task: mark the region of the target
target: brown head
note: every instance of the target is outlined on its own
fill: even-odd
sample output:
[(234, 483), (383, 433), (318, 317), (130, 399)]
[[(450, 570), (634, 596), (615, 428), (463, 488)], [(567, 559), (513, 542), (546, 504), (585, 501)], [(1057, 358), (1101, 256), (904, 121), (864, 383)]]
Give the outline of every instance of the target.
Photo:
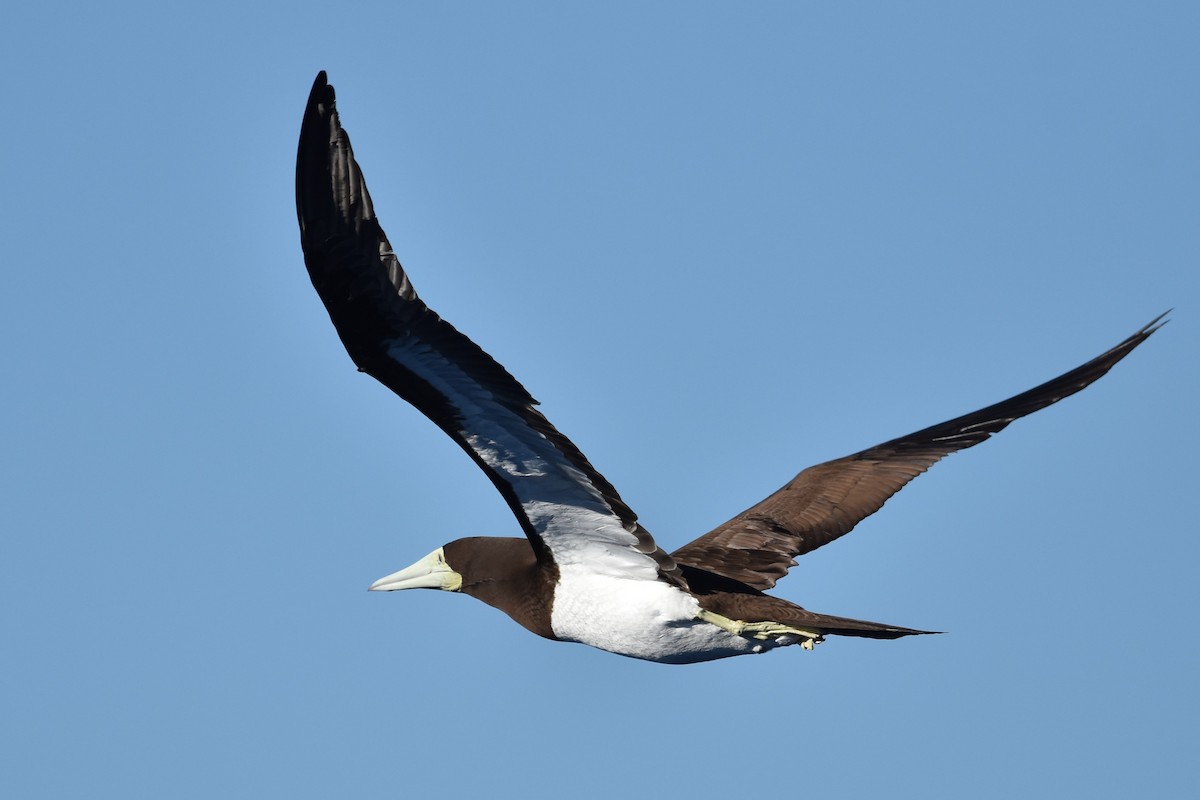
[(550, 623), (554, 587), (558, 578), (556, 565), (539, 563), (528, 540), (521, 538), (472, 537), (454, 541), (439, 548), (411, 566), (380, 579), (370, 586), (370, 591), (390, 591), (415, 588), (431, 588), (468, 594), (504, 612), (529, 630), (547, 638), (554, 638)]

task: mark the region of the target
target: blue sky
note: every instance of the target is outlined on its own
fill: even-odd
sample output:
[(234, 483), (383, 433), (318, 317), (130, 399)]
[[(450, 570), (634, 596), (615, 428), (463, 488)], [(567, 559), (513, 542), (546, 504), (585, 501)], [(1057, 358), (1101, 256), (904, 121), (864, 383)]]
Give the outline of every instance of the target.
[[(2, 220), (7, 288), (0, 296), (4, 395), (1, 770), (0, 794), (11, 797), (516, 796), (634, 797), (816, 792), (825, 797), (1183, 796), (1192, 785), (1197, 706), (1196, 537), (1200, 166), (1196, 6), (1188, 3), (299, 4), (24, 4), (8, 11), (0, 42), (5, 88)], [(304, 272), (293, 208), (294, 149), (306, 94), (318, 69), (328, 70), (385, 228), (423, 298), (517, 374), (668, 549), (708, 530), (812, 465), (1004, 398), (1092, 358), (1171, 306), (1174, 321), (1093, 387), (936, 466), (845, 539), (803, 559), (777, 592), (814, 610), (948, 632), (891, 643), (849, 640), (690, 667), (663, 667), (533, 637), (486, 605), (440, 593), (367, 594), (366, 585), (458, 536), (518, 532), (487, 480), (430, 423), (351, 366)]]

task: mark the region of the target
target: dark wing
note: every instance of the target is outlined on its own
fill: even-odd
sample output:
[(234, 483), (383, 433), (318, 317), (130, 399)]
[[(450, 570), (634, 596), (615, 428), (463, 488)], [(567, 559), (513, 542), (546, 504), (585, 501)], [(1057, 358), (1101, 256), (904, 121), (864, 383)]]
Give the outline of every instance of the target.
[(1165, 313), (1107, 352), (1068, 373), (1000, 403), (844, 457), (805, 469), (780, 490), (727, 522), (672, 553), (678, 563), (721, 575), (761, 590), (769, 589), (795, 565), (794, 557), (808, 553), (851, 531), (860, 521), (877, 511), (895, 493), (946, 455), (982, 442), (1015, 420), (1046, 407), (1085, 388), (1098, 379), (1160, 327)]
[(572, 563), (627, 576), (683, 582), (675, 564), (640, 525), (613, 487), (595, 470), (577, 448), (535, 408), (536, 402), (502, 366), (428, 307), (417, 296), (375, 216), (365, 182), (335, 108), (335, 94), (323, 71), (314, 83), (303, 119), (297, 159), (297, 206), (302, 246), (310, 277), (354, 363), (425, 414), (473, 458), (504, 497), (540, 558), (550, 554), (558, 565)]

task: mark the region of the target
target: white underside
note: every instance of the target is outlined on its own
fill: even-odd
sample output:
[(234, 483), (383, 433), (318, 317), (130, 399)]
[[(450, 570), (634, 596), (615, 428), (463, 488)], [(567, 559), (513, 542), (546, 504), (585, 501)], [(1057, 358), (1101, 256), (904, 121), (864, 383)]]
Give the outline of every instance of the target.
[(560, 582), (556, 588), (551, 622), (555, 635), (560, 639), (578, 642), (625, 656), (665, 663), (692, 663), (751, 653), (764, 652), (779, 646), (801, 642), (795, 637), (759, 639), (735, 634), (717, 625), (698, 619), (701, 609), (694, 597), (659, 580), (641, 580), (597, 574), (579, 566), (567, 565), (560, 568)]

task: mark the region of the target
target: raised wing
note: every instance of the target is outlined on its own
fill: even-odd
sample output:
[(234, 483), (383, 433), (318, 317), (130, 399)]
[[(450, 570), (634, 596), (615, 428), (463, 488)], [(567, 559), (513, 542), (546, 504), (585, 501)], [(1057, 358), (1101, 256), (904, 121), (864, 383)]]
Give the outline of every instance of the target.
[(538, 404), (504, 368), (420, 301), (376, 218), (365, 182), (336, 111), (334, 91), (321, 71), (313, 86), (302, 124), (297, 161), (297, 209), (305, 261), (313, 283), (354, 363), (421, 411), (471, 456), (502, 494), (540, 558), (550, 555), (558, 565), (577, 563), (594, 570), (652, 579), (663, 577), (681, 585), (683, 580), (673, 560), (656, 545), (612, 487), (590, 464), (579, 450), (534, 407)]
[(671, 553), (677, 563), (727, 577), (761, 590), (770, 589), (796, 563), (794, 557), (808, 553), (851, 531), (859, 522), (876, 511), (895, 493), (946, 455), (979, 444), (1017, 419), (1046, 407), (1089, 386), (1162, 326), (1165, 313), (1107, 352), (1077, 368), (1035, 388), (994, 405), (844, 457), (805, 469), (778, 491), (717, 528)]

